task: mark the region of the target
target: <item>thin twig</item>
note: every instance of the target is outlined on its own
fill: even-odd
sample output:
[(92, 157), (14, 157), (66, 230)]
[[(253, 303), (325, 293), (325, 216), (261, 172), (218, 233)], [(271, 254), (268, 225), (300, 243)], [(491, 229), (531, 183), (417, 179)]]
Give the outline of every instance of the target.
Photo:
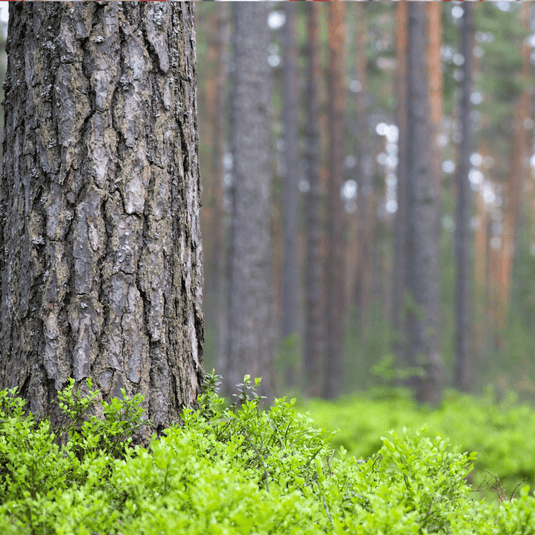
[(322, 493), (322, 498), (325, 511), (330, 522), (334, 529), (334, 524), (332, 519), (330, 515), (328, 510), (326, 501), (324, 496)]
[(518, 488), (525, 480), (525, 478), (518, 483), (518, 484), (513, 491), (509, 500), (510, 502), (513, 498), (515, 493)]
[(247, 439), (255, 451), (263, 467), (266, 486), (266, 489), (269, 493), (268, 474), (267, 470), (263, 459), (260, 453), (250, 438), (249, 435), (244, 427), (241, 428), (244, 432)]

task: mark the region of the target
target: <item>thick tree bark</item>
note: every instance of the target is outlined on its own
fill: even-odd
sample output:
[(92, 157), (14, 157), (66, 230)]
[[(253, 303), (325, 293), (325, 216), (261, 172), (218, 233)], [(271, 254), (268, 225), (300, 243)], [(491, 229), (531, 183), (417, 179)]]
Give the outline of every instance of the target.
[(407, 176), (408, 180), (407, 201), (407, 249), (408, 253), (406, 273), (408, 289), (412, 296), (412, 302), (408, 315), (408, 331), (409, 335), (408, 360), (411, 365), (422, 365), (424, 376), (413, 378), (416, 399), (420, 402), (436, 404), (440, 401), (442, 393), (443, 367), (438, 345), (440, 288), (439, 283), (439, 234), (437, 182), (433, 176), (430, 159), (429, 89), (427, 63), (427, 28), (426, 5), (410, 1), (408, 8), (408, 60), (407, 64), (408, 80), (408, 155)]
[(199, 182), (196, 104), (196, 51), (192, 3), (20, 3), (10, 5), (5, 111), (6, 132), (1, 190), (0, 215), (4, 225), (0, 240), (0, 270), (2, 283), (0, 388), (19, 386), (33, 413), (53, 415), (55, 394), (71, 376), (80, 384), (91, 376), (106, 400), (119, 395), (122, 387), (128, 394), (143, 393), (148, 416), (158, 429), (179, 418), (181, 407), (194, 405), (203, 373), (202, 250), (199, 222)]
[(406, 72), (407, 60), (407, 4), (406, 0), (402, 0), (397, 4), (396, 27), (396, 48), (397, 70), (396, 75), (397, 89), (396, 93), (397, 105), (398, 149), (397, 183), (396, 187), (397, 197), (397, 210), (395, 215), (394, 234), (393, 294), (392, 303), (392, 321), (394, 333), (393, 349), (400, 364), (404, 358), (405, 352), (405, 281), (406, 259), (406, 227), (407, 159), (407, 76)]
[[(298, 343), (300, 328), (300, 282), (298, 260), (298, 231), (299, 213), (297, 147), (297, 54), (296, 31), (296, 4), (288, 1), (284, 6), (286, 21), (282, 33), (282, 39), (284, 51), (283, 68), (283, 105), (284, 151), (285, 173), (283, 185), (283, 224), (284, 246), (282, 312), (282, 320), (281, 333), (286, 342), (294, 344)], [(295, 363), (289, 362), (285, 369), (286, 386), (295, 386), (298, 372), (295, 368)], [(287, 339), (291, 336), (292, 340)]]
[(472, 90), (473, 40), (473, 13), (471, 4), (467, 1), (463, 6), (463, 20), (461, 53), (464, 57), (463, 70), (462, 93), (460, 107), (460, 115), (462, 122), (462, 143), (460, 149), (460, 158), (457, 176), (458, 191), (456, 224), (455, 226), (457, 277), (456, 284), (456, 360), (454, 382), (455, 387), (464, 391), (469, 391), (472, 386), (472, 361), (470, 347), (471, 322), (470, 313), (471, 290), (470, 255), (470, 234), (471, 192), (468, 174), (470, 170), (470, 158), (473, 148), (473, 133), (470, 114), (472, 108), (470, 98)]
[(270, 36), (267, 21), (270, 7), (268, 3), (247, 2), (233, 5), (234, 32), (233, 36), (235, 79), (232, 94), (232, 129), (231, 138), (233, 157), (233, 207), (231, 237), (230, 312), (229, 356), (230, 362), (230, 384), (234, 385), (242, 381), (245, 374), (262, 378), (262, 393), (270, 398), (273, 394), (273, 308), (270, 235), (271, 139), (271, 91), (270, 68), (267, 61)]
[(320, 176), (320, 131), (319, 126), (321, 77), (319, 51), (319, 23), (320, 7), (313, 4), (307, 4), (306, 8), (308, 32), (306, 109), (307, 113), (306, 160), (306, 174), (310, 188), (307, 194), (305, 207), (306, 217), (306, 320), (304, 342), (304, 363), (305, 391), (310, 396), (318, 397), (322, 394), (321, 382), (326, 343), (325, 296), (323, 254), (322, 250), (323, 228), (323, 216), (322, 212), (323, 186)]
[(335, 0), (329, 4), (329, 56), (330, 60), (329, 89), (329, 148), (328, 219), (327, 270), (326, 276), (327, 286), (327, 318), (328, 322), (327, 341), (327, 360), (326, 364), (324, 394), (326, 398), (332, 398), (340, 394), (342, 369), (342, 347), (345, 295), (345, 256), (343, 238), (345, 210), (342, 201), (340, 192), (344, 174), (344, 81), (343, 58), (344, 36), (344, 18), (345, 6), (341, 0)]

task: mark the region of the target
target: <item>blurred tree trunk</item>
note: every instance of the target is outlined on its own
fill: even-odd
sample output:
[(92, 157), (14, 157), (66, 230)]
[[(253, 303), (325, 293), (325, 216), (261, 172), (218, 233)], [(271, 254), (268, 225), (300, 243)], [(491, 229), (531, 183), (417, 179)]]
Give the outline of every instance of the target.
[(281, 331), (288, 354), (285, 373), (286, 386), (293, 387), (296, 383), (298, 369), (293, 357), (298, 354), (297, 347), (299, 342), (300, 324), (300, 282), (298, 260), (298, 230), (299, 216), (297, 134), (297, 55), (296, 32), (296, 4), (292, 2), (287, 2), (283, 5), (286, 16), (286, 21), (282, 29), (282, 40), (284, 53), (283, 60), (283, 105), (284, 151), (285, 173), (283, 185), (283, 220), (284, 248), (282, 301), (283, 305)]
[(320, 156), (321, 152), (319, 123), (320, 105), (320, 90), (321, 78), (319, 48), (319, 24), (320, 6), (310, 4), (306, 5), (308, 45), (307, 50), (307, 79), (306, 102), (307, 123), (306, 146), (306, 175), (309, 185), (305, 206), (306, 222), (306, 253), (305, 292), (306, 306), (304, 346), (304, 364), (305, 392), (310, 396), (319, 397), (322, 392), (321, 383), (326, 343), (325, 292), (322, 244), (323, 232), (323, 216), (322, 212), (323, 184), (320, 175)]
[(211, 289), (213, 298), (213, 325), (216, 330), (215, 367), (218, 373), (227, 378), (229, 372), (228, 345), (228, 333), (229, 325), (227, 311), (229, 306), (228, 295), (228, 257), (227, 242), (229, 226), (224, 204), (224, 191), (223, 184), (225, 172), (224, 163), (225, 140), (226, 136), (225, 125), (228, 119), (227, 114), (227, 94), (225, 89), (228, 67), (228, 49), (229, 31), (228, 6), (223, 3), (217, 6), (216, 30), (215, 45), (217, 49), (216, 66), (216, 88), (215, 107), (213, 115), (213, 135), (211, 171), (213, 183), (212, 188), (212, 207), (213, 211), (211, 235), (213, 240)]
[[(524, 179), (528, 173), (526, 154), (531, 148), (527, 125), (527, 119), (531, 117), (530, 109), (531, 91), (528, 83), (531, 75), (531, 66), (530, 59), (531, 49), (525, 39), (521, 46), (522, 63), (520, 75), (525, 88), (520, 95), (516, 104), (513, 119), (513, 136), (511, 142), (511, 160), (505, 194), (505, 207), (503, 221), (502, 244), (499, 268), (499, 277), (500, 297), (498, 313), (498, 326), (499, 330), (498, 345), (501, 348), (503, 330), (505, 326), (510, 290), (511, 267), (514, 250), (517, 220), (521, 203)], [(530, 17), (530, 4), (522, 3), (520, 9), (520, 23), (524, 31), (529, 31)]]
[(328, 323), (327, 340), (327, 361), (325, 367), (325, 375), (324, 396), (329, 399), (340, 394), (342, 367), (342, 344), (344, 320), (345, 284), (344, 216), (345, 212), (340, 193), (344, 177), (344, 78), (343, 61), (344, 39), (344, 20), (345, 4), (340, 0), (335, 0), (329, 4), (329, 58), (330, 64), (329, 81), (329, 162), (328, 201), (328, 233), (326, 277), (327, 285), (327, 319)]
[(410, 1), (408, 7), (408, 52), (407, 61), (408, 83), (407, 90), (408, 98), (407, 227), (407, 248), (408, 252), (406, 272), (407, 286), (412, 297), (408, 313), (408, 360), (411, 365), (421, 365), (424, 375), (412, 378), (417, 402), (437, 404), (442, 396), (443, 366), (438, 344), (440, 287), (439, 282), (439, 235), (437, 179), (432, 174), (430, 113), (427, 57), (427, 26), (426, 5)]
[(221, 258), (221, 243), (223, 239), (222, 201), (223, 181), (224, 110), (224, 85), (226, 72), (225, 47), (225, 5), (207, 12), (206, 22), (197, 20), (197, 27), (208, 27), (208, 48), (205, 57), (206, 67), (210, 74), (209, 80), (199, 88), (199, 129), (203, 136), (203, 148), (200, 159), (201, 168), (209, 170), (203, 174), (203, 190), (202, 194), (203, 208), (201, 212), (201, 227), (204, 238), (204, 256), (205, 276), (204, 305), (206, 325), (215, 326), (217, 322), (217, 294), (219, 282), (218, 265)]
[[(442, 2), (430, 2), (426, 3), (428, 19), (428, 52), (429, 86), (431, 137), (431, 174), (437, 182), (437, 219), (438, 231), (440, 240), (440, 228), (442, 193), (442, 171), (443, 151), (438, 142), (438, 137), (440, 132), (443, 104), (443, 87), (442, 74), (443, 64), (440, 50), (442, 42), (442, 29), (441, 20)], [(437, 305), (438, 325), (442, 325), (442, 314), (441, 307)], [(437, 347), (441, 348), (441, 329), (439, 328), (437, 334)], [(439, 258), (437, 277), (441, 281), (441, 263)]]
[(397, 184), (397, 210), (395, 214), (394, 233), (393, 295), (392, 300), (392, 320), (394, 335), (393, 350), (400, 364), (405, 356), (405, 285), (406, 255), (406, 201), (407, 179), (407, 30), (407, 4), (406, 0), (402, 0), (397, 4), (396, 27), (396, 51), (397, 69), (396, 73), (397, 91), (396, 97), (397, 103), (398, 149)]
[(362, 241), (360, 245), (359, 266), (361, 270), (360, 281), (360, 317), (359, 328), (361, 339), (365, 340), (370, 322), (371, 308), (374, 294), (373, 290), (374, 268), (372, 255), (376, 230), (378, 197), (376, 180), (377, 166), (377, 157), (384, 146), (384, 139), (377, 136), (374, 140), (370, 140), (366, 145), (362, 175), (364, 184), (362, 193), (365, 197), (365, 207), (362, 225)]
[(430, 120), (432, 128), (432, 149), (433, 153), (432, 164), (434, 167), (433, 174), (437, 180), (438, 203), (440, 209), (442, 182), (442, 151), (437, 142), (437, 138), (440, 130), (440, 122), (442, 117), (443, 99), (443, 88), (441, 66), (442, 68), (442, 62), (440, 50), (442, 41), (441, 36), (442, 32), (441, 23), (441, 16), (442, 2), (430, 2), (426, 4), (428, 17), (428, 34), (429, 38), (428, 49), (428, 57), (430, 93), (429, 95), (430, 103)]
[(370, 221), (373, 225), (373, 214), (370, 215), (371, 205), (370, 201), (372, 192), (371, 175), (371, 144), (367, 142), (368, 135), (366, 101), (367, 75), (366, 71), (367, 65), (367, 54), (366, 49), (367, 37), (365, 12), (365, 3), (358, 2), (355, 7), (357, 17), (356, 22), (356, 57), (357, 63), (356, 68), (357, 80), (361, 86), (356, 96), (357, 118), (357, 177), (358, 181), (357, 200), (357, 264), (356, 287), (357, 326), (360, 337), (364, 336), (365, 328), (365, 320), (369, 313), (369, 292), (370, 288), (366, 286), (366, 282), (369, 278), (371, 264), (369, 251), (370, 237)]
[(9, 60), (6, 80), (4, 162), (1, 184), (0, 212), (4, 227), (0, 239), (0, 270), (2, 283), (0, 388), (19, 386), (33, 413), (57, 419), (56, 394), (72, 376), (80, 387), (91, 376), (105, 401), (120, 396), (123, 387), (128, 395), (143, 393), (148, 416), (158, 430), (178, 420), (182, 407), (194, 405), (203, 375), (202, 250), (199, 222), (200, 194), (196, 98), (196, 55), (193, 3), (78, 3), (30, 2), (10, 5), (8, 46)]
[(229, 384), (234, 385), (242, 381), (245, 374), (263, 378), (260, 391), (271, 399), (273, 395), (273, 307), (270, 232), (271, 162), (271, 74), (267, 58), (269, 53), (270, 31), (267, 22), (271, 4), (259, 2), (249, 2), (233, 6), (234, 83), (232, 93), (232, 126), (231, 141), (233, 157), (233, 203), (230, 254), (231, 255), (229, 329)]
[[(474, 318), (474, 349), (475, 355), (482, 356), (484, 351), (485, 341), (485, 315), (488, 290), (486, 276), (488, 261), (486, 246), (487, 238), (487, 213), (485, 207), (483, 193), (483, 188), (479, 187), (476, 194), (476, 216), (477, 226), (475, 234), (474, 270), (475, 290), (475, 297), (474, 302), (476, 308)], [(484, 157), (485, 151), (482, 144), (478, 152)]]
[(490, 354), (495, 348), (497, 344), (495, 342), (498, 331), (498, 312), (500, 295), (499, 294), (500, 289), (499, 282), (499, 267), (500, 255), (498, 249), (494, 244), (493, 238), (497, 238), (495, 231), (495, 222), (492, 217), (489, 217), (487, 222), (486, 237), (486, 256), (487, 260), (486, 271), (486, 285), (488, 289), (487, 299), (488, 327), (488, 331), (486, 338), (489, 342), (489, 346), (486, 353)]
[(472, 390), (473, 380), (473, 361), (470, 346), (471, 319), (470, 314), (471, 289), (470, 278), (470, 232), (471, 192), (470, 183), (468, 175), (470, 170), (470, 157), (473, 150), (473, 132), (471, 114), (472, 108), (470, 98), (472, 92), (473, 38), (474, 27), (472, 5), (467, 1), (463, 6), (462, 36), (461, 53), (464, 58), (462, 69), (463, 74), (461, 91), (460, 114), (462, 125), (462, 141), (457, 176), (457, 214), (455, 226), (455, 245), (457, 270), (456, 281), (456, 360), (454, 380), (454, 387), (466, 392)]

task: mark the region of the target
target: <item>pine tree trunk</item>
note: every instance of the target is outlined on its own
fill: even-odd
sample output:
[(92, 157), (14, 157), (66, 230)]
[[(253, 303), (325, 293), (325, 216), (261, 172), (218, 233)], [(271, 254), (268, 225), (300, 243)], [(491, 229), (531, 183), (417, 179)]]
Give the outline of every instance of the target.
[(0, 388), (19, 386), (32, 412), (54, 418), (56, 393), (71, 376), (79, 384), (91, 377), (105, 400), (120, 396), (123, 387), (129, 395), (144, 393), (147, 415), (158, 429), (179, 418), (181, 407), (194, 405), (203, 373), (202, 250), (199, 222), (199, 183), (196, 95), (196, 52), (193, 3), (79, 3), (29, 2), (10, 5), (8, 49), (9, 59), (6, 81), (4, 163), (1, 184), (0, 215), (4, 224), (0, 240), (0, 270), (2, 283)]
[[(283, 269), (282, 320), (281, 333), (291, 355), (297, 354), (297, 346), (300, 329), (300, 282), (298, 260), (298, 231), (299, 213), (297, 149), (297, 54), (296, 31), (296, 4), (288, 1), (284, 6), (286, 20), (282, 33), (282, 38), (284, 51), (283, 62), (283, 101), (284, 151), (285, 173), (283, 185), (283, 216), (284, 254)], [(297, 379), (296, 363), (291, 360), (286, 364), (285, 377), (287, 386), (295, 386)]]
[(270, 236), (271, 138), (271, 91), (270, 68), (267, 61), (270, 36), (267, 20), (270, 7), (268, 3), (247, 2), (233, 5), (234, 32), (233, 37), (235, 77), (232, 93), (232, 127), (231, 140), (233, 156), (233, 206), (230, 253), (231, 259), (229, 320), (230, 324), (229, 340), (230, 384), (235, 385), (243, 380), (245, 374), (255, 377), (262, 377), (262, 393), (270, 398), (273, 396), (273, 307)]
[(213, 199), (213, 224), (211, 232), (214, 240), (213, 261), (213, 277), (212, 286), (214, 305), (214, 325), (216, 332), (215, 364), (217, 372), (225, 377), (228, 375), (228, 318), (227, 314), (228, 306), (228, 279), (227, 275), (228, 267), (228, 216), (225, 211), (223, 182), (225, 171), (223, 163), (225, 143), (226, 139), (225, 125), (228, 121), (227, 108), (227, 93), (225, 88), (228, 66), (228, 55), (227, 51), (229, 38), (228, 4), (219, 4), (217, 12), (217, 42), (218, 51), (217, 56), (216, 107), (214, 115), (213, 156), (211, 171), (214, 182)]
[(318, 397), (322, 394), (321, 384), (326, 339), (324, 271), (322, 245), (323, 232), (322, 227), (322, 211), (323, 185), (320, 176), (320, 131), (319, 127), (321, 74), (319, 60), (319, 23), (320, 7), (313, 4), (306, 4), (308, 34), (307, 61), (307, 86), (306, 99), (307, 121), (306, 156), (306, 174), (310, 188), (307, 194), (305, 207), (306, 215), (306, 287), (305, 291), (306, 301), (306, 320), (304, 342), (304, 363), (305, 391), (310, 396)]
[(398, 143), (398, 157), (396, 194), (397, 210), (395, 214), (394, 235), (393, 293), (392, 302), (392, 321), (394, 333), (393, 349), (400, 364), (404, 358), (405, 352), (405, 285), (406, 255), (406, 205), (407, 175), (407, 75), (406, 71), (407, 57), (407, 4), (406, 0), (402, 0), (397, 4), (396, 27), (396, 48), (397, 70), (396, 74), (397, 84), (396, 98), (397, 103)]
[[(475, 234), (474, 265), (475, 296), (474, 297), (475, 310), (474, 319), (474, 361), (483, 355), (485, 342), (486, 306), (488, 291), (486, 273), (489, 260), (487, 256), (486, 246), (487, 236), (487, 213), (484, 204), (483, 189), (481, 186), (476, 193), (476, 216), (477, 226)], [(481, 142), (479, 152), (485, 158), (486, 152), (483, 143)]]
[[(429, 77), (430, 116), (431, 130), (431, 173), (437, 184), (437, 223), (440, 227), (442, 196), (442, 180), (443, 176), (442, 163), (444, 157), (442, 148), (438, 143), (443, 105), (443, 87), (442, 72), (443, 66), (441, 56), (442, 31), (441, 14), (443, 2), (428, 2), (427, 7), (428, 23), (428, 55)], [(442, 326), (442, 314), (441, 307), (437, 305), (438, 324)], [(441, 329), (437, 331), (437, 347), (441, 348)], [(441, 279), (441, 262), (439, 261), (439, 269), (437, 275), (439, 282)]]
[(327, 318), (328, 322), (327, 341), (327, 360), (326, 364), (324, 394), (327, 399), (339, 395), (341, 387), (342, 363), (342, 345), (345, 296), (345, 255), (343, 239), (345, 212), (340, 193), (344, 174), (344, 81), (343, 58), (344, 36), (344, 18), (345, 6), (341, 0), (335, 0), (329, 4), (330, 25), (329, 30), (330, 81), (329, 86), (329, 132), (328, 233), (327, 266)]
[(366, 98), (367, 78), (367, 55), (366, 50), (367, 38), (365, 12), (365, 4), (360, 2), (355, 5), (357, 18), (356, 22), (357, 30), (356, 46), (357, 64), (357, 80), (360, 84), (360, 89), (356, 96), (357, 118), (357, 136), (358, 140), (357, 153), (357, 169), (358, 179), (357, 202), (357, 263), (356, 286), (357, 326), (360, 337), (364, 337), (365, 331), (366, 319), (369, 313), (367, 302), (369, 290), (366, 285), (370, 262), (369, 238), (370, 228), (369, 230), (371, 196), (372, 192), (371, 157), (372, 144), (368, 142)]
[(408, 60), (407, 64), (408, 80), (408, 155), (407, 176), (408, 180), (407, 201), (407, 247), (408, 253), (406, 273), (408, 289), (412, 296), (412, 302), (408, 315), (408, 332), (409, 336), (408, 363), (423, 367), (423, 376), (414, 378), (415, 394), (419, 402), (436, 404), (440, 401), (442, 393), (443, 367), (438, 345), (440, 288), (439, 283), (439, 234), (437, 182), (432, 174), (429, 115), (429, 91), (427, 61), (427, 26), (426, 5), (410, 1), (408, 8)]
[[(522, 63), (521, 72), (521, 79), (525, 86), (516, 103), (513, 119), (513, 133), (510, 152), (511, 156), (505, 194), (505, 208), (503, 218), (502, 247), (499, 268), (499, 276), (500, 298), (498, 311), (499, 345), (503, 343), (502, 336), (505, 325), (510, 292), (511, 269), (515, 243), (515, 232), (517, 220), (521, 204), (524, 179), (527, 175), (527, 162), (524, 157), (526, 152), (530, 150), (528, 133), (525, 121), (530, 115), (530, 103), (531, 97), (528, 82), (530, 78), (531, 70), (530, 56), (531, 52), (529, 45), (524, 41), (521, 46)], [(524, 2), (520, 9), (520, 22), (523, 29), (528, 32), (530, 20), (530, 5)]]
[(470, 260), (470, 236), (471, 190), (468, 175), (470, 168), (470, 158), (473, 148), (473, 133), (470, 114), (472, 108), (470, 98), (472, 92), (473, 36), (473, 16), (472, 5), (468, 2), (463, 5), (463, 20), (461, 53), (464, 57), (463, 70), (462, 93), (460, 107), (460, 115), (462, 122), (462, 143), (460, 149), (460, 159), (457, 176), (458, 191), (456, 223), (455, 227), (457, 272), (456, 289), (456, 360), (454, 384), (457, 388), (466, 392), (471, 390), (473, 379), (472, 361), (470, 346), (471, 319), (470, 314), (471, 287)]

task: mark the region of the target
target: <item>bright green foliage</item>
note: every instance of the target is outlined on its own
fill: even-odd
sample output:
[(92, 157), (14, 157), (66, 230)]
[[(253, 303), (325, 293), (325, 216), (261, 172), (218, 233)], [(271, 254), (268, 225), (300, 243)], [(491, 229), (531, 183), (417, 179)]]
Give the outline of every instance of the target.
[(435, 410), (427, 407), (418, 407), (407, 390), (377, 389), (364, 395), (355, 395), (335, 403), (313, 400), (304, 404), (303, 409), (309, 411), (317, 425), (333, 430), (341, 428), (332, 441), (336, 447), (342, 446), (357, 457), (365, 457), (373, 454), (380, 446), (379, 437), (392, 429), (399, 431), (404, 428), (417, 429), (426, 424), (433, 430), (446, 436), (463, 451), (474, 451), (478, 453), (474, 471), (470, 477), (474, 482), (474, 488), (480, 488), (488, 496), (495, 495), (493, 477), (497, 475), (508, 497), (521, 482), (535, 487), (535, 465), (532, 460), (535, 449), (535, 412), (526, 406), (516, 404), (514, 396), (495, 404), (493, 392), (489, 391), (486, 397), (481, 399), (452, 392), (447, 393), (441, 407)]
[(417, 432), (393, 432), (366, 460), (348, 456), (343, 447), (336, 457), (329, 444), (330, 435), (312, 425), (310, 417), (297, 413), (294, 400), (278, 399), (273, 407), (261, 412), (256, 391), (259, 382), (246, 377), (235, 402), (229, 406), (215, 393), (219, 377), (208, 373), (197, 411), (184, 410), (182, 427), (171, 426), (162, 437), (153, 436), (149, 449), (129, 446), (125, 433), (137, 430), (143, 421), (139, 398), (118, 400), (104, 407), (104, 420), (87, 415), (98, 395), (89, 386), (86, 397), (75, 391), (72, 383), (60, 394), (60, 406), (69, 421), (60, 434), (66, 439), (60, 444), (45, 420), (38, 422), (23, 411), (23, 401), (15, 397), (15, 390), (0, 393), (0, 533), (11, 534), (237, 534), (430, 534), (533, 534), (535, 498), (523, 487), (517, 500), (490, 506), (472, 501), (465, 479), (474, 456), (452, 452), (442, 436), (426, 437), (424, 428)]

